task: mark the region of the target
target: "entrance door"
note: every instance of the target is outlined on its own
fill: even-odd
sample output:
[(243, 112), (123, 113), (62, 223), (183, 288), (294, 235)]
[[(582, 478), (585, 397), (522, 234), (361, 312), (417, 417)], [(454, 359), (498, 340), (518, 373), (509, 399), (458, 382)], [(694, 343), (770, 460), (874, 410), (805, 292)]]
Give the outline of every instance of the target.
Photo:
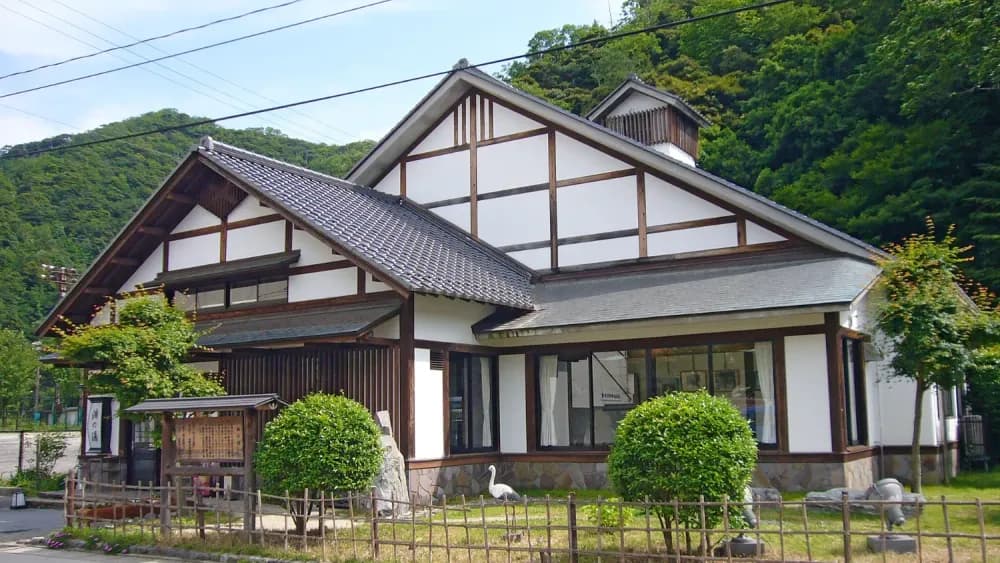
[(132, 430), (131, 450), (128, 460), (128, 484), (135, 485), (149, 483), (159, 484), (159, 470), (160, 450), (155, 447), (153, 440), (154, 423), (152, 419), (146, 419), (141, 422), (135, 422), (131, 424)]

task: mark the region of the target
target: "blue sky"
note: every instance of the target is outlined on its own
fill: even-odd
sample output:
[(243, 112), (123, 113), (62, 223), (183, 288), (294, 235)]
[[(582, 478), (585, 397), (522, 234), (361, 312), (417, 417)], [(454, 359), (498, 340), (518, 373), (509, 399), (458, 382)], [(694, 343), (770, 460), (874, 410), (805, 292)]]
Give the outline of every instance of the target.
[[(473, 62), (522, 53), (535, 32), (571, 23), (609, 22), (609, 9), (618, 18), (621, 0), (393, 0), (387, 4), (162, 62), (168, 69), (153, 64), (40, 91), (0, 99), (0, 146), (91, 128), (148, 111), (169, 107), (194, 115), (215, 116), (354, 89), (396, 79), (446, 69), (463, 56)], [(142, 38), (275, 4), (277, 0), (0, 0), (0, 76), (97, 50), (58, 32), (62, 32), (104, 49), (110, 45), (92, 33), (120, 45), (132, 40), (94, 20)], [(226, 123), (230, 127), (278, 127), (292, 137), (337, 144), (365, 138), (378, 139), (433, 86), (437, 78)], [(136, 52), (149, 58), (187, 49), (367, 3), (368, 0), (303, 0), (298, 4), (134, 48)], [(137, 61), (137, 55), (121, 51), (0, 81), (0, 95)]]

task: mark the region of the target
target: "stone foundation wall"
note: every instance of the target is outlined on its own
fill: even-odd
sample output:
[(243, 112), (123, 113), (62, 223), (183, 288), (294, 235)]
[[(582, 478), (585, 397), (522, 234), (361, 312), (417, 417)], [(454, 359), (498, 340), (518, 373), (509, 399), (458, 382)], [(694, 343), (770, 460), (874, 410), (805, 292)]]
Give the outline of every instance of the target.
[[(505, 483), (520, 491), (531, 489), (599, 489), (609, 487), (606, 463), (536, 462), (502, 462), (494, 464), (497, 470), (496, 482)], [(467, 496), (489, 495), (487, 488), (489, 482), (488, 463), (471, 464), (422, 469), (412, 469), (407, 472), (410, 491), (420, 499), (439, 498), (444, 495), (455, 496), (463, 494)]]
[[(911, 485), (910, 453), (893, 452), (884, 454), (882, 461), (885, 476), (897, 478), (906, 485)], [(941, 483), (944, 476), (944, 456), (939, 453), (923, 453), (921, 457), (922, 465), (922, 483)], [(957, 476), (959, 460), (957, 448), (951, 447), (947, 450), (951, 457), (951, 477)]]

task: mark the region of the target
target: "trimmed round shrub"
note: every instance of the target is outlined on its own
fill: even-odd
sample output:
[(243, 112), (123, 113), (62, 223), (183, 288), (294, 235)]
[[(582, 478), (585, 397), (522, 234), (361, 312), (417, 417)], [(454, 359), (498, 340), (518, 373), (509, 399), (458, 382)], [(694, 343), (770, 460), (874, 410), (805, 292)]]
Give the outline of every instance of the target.
[(378, 429), (370, 413), (363, 405), (344, 396), (317, 393), (309, 395), (287, 407), (273, 420), (266, 425), (256, 456), (256, 470), (262, 481), (262, 488), (279, 495), (287, 491), (299, 497), (307, 488), (312, 492), (342, 493), (368, 490), (380, 467), (383, 458)]
[[(627, 414), (618, 426), (616, 438), (608, 459), (609, 476), (616, 490), (626, 501), (642, 501), (646, 499), (656, 502), (697, 502), (702, 495), (706, 501), (721, 501), (725, 496), (738, 502), (743, 498), (744, 488), (749, 482), (756, 463), (757, 445), (747, 420), (724, 398), (713, 397), (703, 390), (695, 393), (675, 393), (653, 398), (639, 405)], [(700, 528), (700, 512), (698, 506), (682, 507), (676, 522), (672, 505), (656, 510), (669, 543), (668, 530), (675, 526)], [(705, 513), (708, 526), (717, 525), (721, 520), (722, 510), (708, 508)], [(731, 513), (731, 522), (735, 525), (739, 520), (738, 504)]]

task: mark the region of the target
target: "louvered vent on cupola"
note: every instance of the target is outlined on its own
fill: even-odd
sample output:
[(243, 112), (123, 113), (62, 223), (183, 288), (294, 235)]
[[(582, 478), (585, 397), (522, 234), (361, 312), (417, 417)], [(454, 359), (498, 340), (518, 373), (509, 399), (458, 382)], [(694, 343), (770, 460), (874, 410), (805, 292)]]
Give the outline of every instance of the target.
[(699, 129), (709, 122), (682, 99), (675, 95), (648, 85), (632, 75), (588, 114), (587, 118), (598, 123), (619, 134), (639, 142), (670, 157), (694, 166), (698, 157)]

